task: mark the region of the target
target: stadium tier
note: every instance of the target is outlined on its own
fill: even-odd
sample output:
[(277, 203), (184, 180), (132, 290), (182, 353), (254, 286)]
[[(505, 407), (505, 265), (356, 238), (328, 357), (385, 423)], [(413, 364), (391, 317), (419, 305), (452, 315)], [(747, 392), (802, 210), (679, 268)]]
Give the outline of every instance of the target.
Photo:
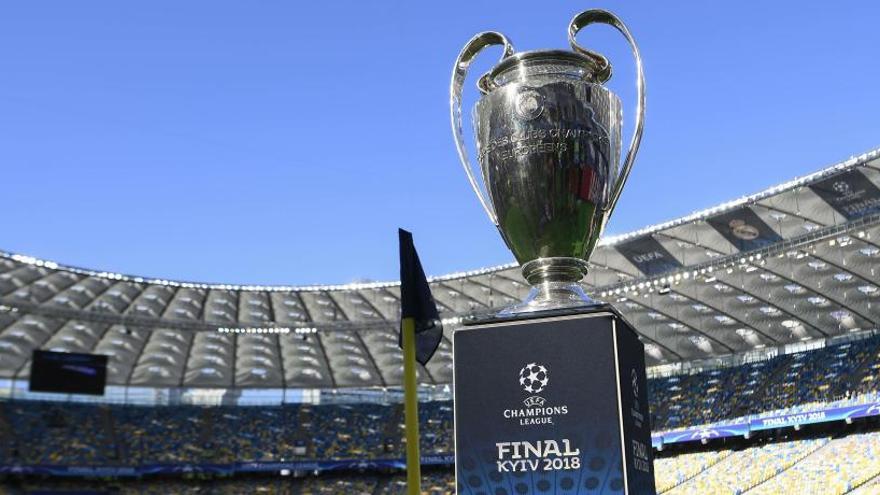
[(676, 457), (666, 457), (655, 460), (655, 482), (658, 492), (664, 493), (685, 482), (692, 479), (709, 468), (731, 455), (731, 451), (724, 449), (723, 450), (682, 454)]
[[(875, 327), (879, 317), (876, 267), (880, 252), (880, 158), (876, 150), (810, 175), (673, 221), (602, 241), (592, 258), (584, 288), (592, 297), (610, 302), (633, 324), (645, 343), (648, 366), (668, 365), (777, 347), (794, 342), (824, 338)], [(0, 379), (27, 379), (30, 351), (39, 348), (110, 355), (109, 384), (134, 387), (270, 388), (309, 389), (400, 386), (403, 361), (395, 334), (399, 309), (399, 284), (373, 283), (336, 286), (292, 287), (236, 286), (178, 282), (74, 268), (21, 255), (0, 255), (0, 349)], [(523, 298), (527, 287), (516, 268), (511, 265), (433, 278), (431, 287), (445, 319), (454, 320), (487, 313)], [(421, 382), (430, 386), (451, 382), (451, 352), (447, 337), (435, 359), (419, 372)]]
[[(0, 473), (15, 494), (38, 483), (23, 474), (57, 475), (68, 472), (139, 478), (118, 486), (121, 493), (201, 493), (197, 481), (179, 478), (182, 472), (235, 477), (213, 482), (213, 493), (381, 494), (405, 492), (399, 463), (404, 451), (400, 397), (402, 358), (398, 345), (399, 284), (379, 283), (300, 287), (215, 285), (152, 279), (71, 267), (18, 254), (0, 253)], [(583, 288), (593, 297), (613, 304), (633, 326), (646, 346), (652, 426), (655, 434), (657, 483), (660, 493), (780, 493), (795, 485), (804, 493), (880, 493), (880, 358), (878, 264), (880, 257), (880, 152), (873, 151), (786, 184), (666, 223), (601, 241)], [(429, 457), (425, 493), (449, 493), (455, 485), (449, 463), (452, 452), (451, 351), (448, 331), (461, 321), (491, 313), (523, 298), (527, 287), (516, 267), (508, 265), (432, 278), (431, 283), (447, 333), (435, 358), (420, 370), (422, 454)], [(28, 391), (32, 352), (36, 349), (108, 355), (107, 386), (103, 397)], [(562, 494), (579, 482), (589, 489), (621, 482), (603, 477), (604, 463), (586, 481), (560, 477), (545, 485)], [(794, 438), (775, 432), (810, 425), (818, 429)], [(89, 482), (52, 479), (46, 485), (87, 487)], [(175, 476), (158, 482), (141, 478), (159, 473)], [(260, 477), (283, 470), (292, 476), (274, 479)]]
[(877, 474), (880, 463), (880, 434), (875, 433), (856, 434), (829, 442), (821, 447), (821, 451), (807, 456), (787, 470), (775, 476), (770, 477), (753, 491), (757, 495), (771, 495), (783, 492), (790, 486), (805, 487), (799, 492), (808, 495), (820, 495), (826, 493), (844, 493), (856, 485), (860, 485)]
[(873, 393), (880, 389), (880, 341), (876, 336), (854, 340), (848, 340), (821, 348), (779, 355), (733, 367), (722, 367), (693, 373), (652, 378), (649, 382), (654, 430), (666, 430), (692, 425), (709, 424), (738, 417), (771, 411), (825, 404)]
[[(395, 403), (369, 403), (324, 405), (292, 404), (281, 406), (140, 406), (21, 400), (0, 400), (0, 462), (35, 465), (132, 465), (174, 463), (203, 463), (225, 464), (254, 461), (329, 460), (402, 458), (402, 407)], [(676, 427), (707, 425), (745, 417), (760, 418), (776, 412), (810, 411), (829, 404), (854, 404), (870, 399), (880, 402), (880, 388), (875, 380), (880, 370), (880, 335), (813, 350), (778, 356), (762, 362), (692, 374), (650, 379), (649, 384), (655, 431), (675, 431)], [(452, 454), (452, 402), (445, 400), (424, 401), (420, 410), (423, 454), (429, 455)], [(802, 381), (800, 387), (787, 387), (793, 372), (806, 369), (825, 370)], [(713, 464), (714, 455), (694, 454), (692, 466)], [(687, 476), (687, 469), (681, 474), (663, 473), (665, 482)], [(722, 391), (735, 391), (741, 397), (736, 402)], [(859, 372), (840, 373), (842, 368)], [(861, 387), (866, 393), (852, 394)]]
[[(252, 461), (267, 463), (306, 461), (306, 465), (338, 459), (362, 461), (402, 457), (400, 405), (265, 406), (261, 407), (225, 406), (123, 406), (31, 401), (0, 401), (0, 466), (57, 466), (59, 472), (82, 472), (94, 477), (101, 472), (84, 469), (95, 466), (113, 466), (116, 471), (104, 471), (105, 476), (124, 473), (124, 466), (147, 466), (147, 472), (165, 466), (170, 473), (177, 464), (198, 472), (206, 466), (220, 466)], [(660, 493), (726, 494), (751, 489), (748, 493), (780, 493), (778, 486), (800, 486), (804, 493), (846, 493), (864, 483), (875, 483), (880, 473), (880, 432), (857, 433), (832, 440), (826, 437), (791, 442), (759, 443), (742, 448), (721, 445), (712, 451), (677, 454), (656, 460), (657, 483)], [(239, 490), (268, 493), (403, 493), (403, 481), (400, 477), (351, 475), (340, 477), (322, 475), (317, 479), (277, 481), (221, 480), (212, 493), (234, 493)], [(445, 401), (434, 401), (421, 404), (422, 450), (427, 455), (451, 453), (451, 404)], [(122, 493), (159, 493), (163, 486), (172, 486), (181, 493), (198, 493), (198, 482), (166, 481), (122, 483)], [(435, 486), (425, 493), (449, 493), (453, 472), (440, 469), (425, 487)], [(880, 350), (874, 345), (875, 365), (880, 364)], [(25, 485), (51, 487), (26, 479)], [(810, 352), (807, 361), (823, 354)], [(68, 486), (83, 489), (76, 482)]]
[(720, 494), (741, 493), (772, 477), (784, 472), (795, 464), (826, 445), (827, 438), (779, 443), (753, 447), (734, 453), (723, 460), (704, 470), (694, 477), (669, 491), (670, 494), (689, 494), (693, 493), (710, 494)]
[[(342, 476), (332, 475), (319, 478), (262, 480), (258, 479), (212, 480), (209, 492), (205, 488), (205, 480), (194, 480), (130, 481), (123, 483), (108, 481), (98, 482), (46, 480), (37, 482), (24, 482), (8, 487), (2, 494), (16, 494), (44, 493), (48, 490), (53, 490), (53, 494), (75, 493), (92, 495), (109, 493), (123, 495), (166, 495), (170, 494), (195, 495), (209, 493), (215, 495), (240, 495), (244, 494), (285, 495), (405, 495), (405, 480), (402, 476), (386, 475), (369, 475), (349, 473)], [(454, 480), (451, 472), (436, 473), (430, 472), (425, 474), (423, 484), (423, 493), (427, 495), (447, 495), (453, 492)]]
[(860, 487), (857, 488), (850, 492), (853, 495), (880, 495), (880, 476), (878, 476), (871, 480), (870, 480)]

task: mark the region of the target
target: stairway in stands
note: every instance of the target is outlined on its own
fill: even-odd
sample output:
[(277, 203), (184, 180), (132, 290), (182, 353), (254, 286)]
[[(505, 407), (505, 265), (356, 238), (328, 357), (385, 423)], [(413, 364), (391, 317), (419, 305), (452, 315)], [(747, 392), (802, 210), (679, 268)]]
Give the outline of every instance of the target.
[(198, 437), (195, 446), (200, 449), (202, 457), (206, 460), (214, 461), (218, 461), (217, 456), (218, 452), (214, 447), (214, 409), (207, 407), (200, 410), (200, 427), (198, 431)]
[(16, 450), (14, 445), (15, 439), (6, 414), (6, 404), (0, 401), (0, 440), (0, 459), (9, 460), (13, 452)]
[(103, 440), (105, 452), (109, 453), (108, 458), (114, 462), (119, 462), (127, 459), (127, 452), (124, 451), (122, 444), (119, 440), (115, 425), (114, 419), (109, 406), (101, 406), (100, 411), (101, 423), (105, 433)]
[(392, 483), (392, 479), (389, 477), (385, 477), (388, 479), (381, 480), (377, 483), (375, 488), (372, 492), (372, 495), (385, 495), (391, 492), (390, 484)]
[(300, 480), (292, 480), (289, 490), (291, 495), (302, 495), (303, 491), (303, 487), (305, 484), (305, 482)]
[(311, 430), (310, 407), (300, 407), (298, 410), (298, 414), (297, 423), (298, 427), (295, 436), (295, 445), (299, 443), (305, 446), (305, 456), (311, 458), (316, 457), (315, 446), (311, 436), (306, 433)]
[[(748, 402), (753, 405), (758, 405), (765, 404), (766, 395), (771, 386), (778, 381), (790, 370), (794, 361), (788, 359), (780, 360), (779, 364), (752, 394), (752, 399)], [(734, 412), (735, 416), (742, 416), (748, 414), (753, 414), (761, 411), (741, 409)]]
[[(403, 404), (394, 405), (390, 415), (390, 419), (386, 424), (382, 435), (384, 439), (391, 440), (394, 448), (394, 452), (385, 452), (389, 454), (399, 453), (403, 456), (403, 450), (405, 446), (404, 439), (404, 408)], [(383, 444), (382, 449), (386, 448)]]
[[(686, 474), (684, 477), (673, 484), (665, 486), (657, 486), (657, 490), (658, 494), (663, 494), (669, 492), (695, 478), (701, 474), (735, 453), (731, 450), (721, 454), (714, 458), (700, 469)], [(655, 468), (657, 465), (657, 461), (655, 458)]]
[(652, 400), (649, 396), (649, 404), (650, 412), (649, 416), (652, 430), (661, 429), (658, 425), (662, 425), (666, 424), (670, 401), (660, 401)]
[[(852, 374), (851, 377), (850, 383), (847, 384), (846, 390), (860, 390), (862, 380), (867, 376), (875, 374), (874, 366), (880, 363), (880, 350), (872, 349)], [(880, 386), (880, 384), (875, 384), (875, 386)]]
[(851, 494), (854, 495), (870, 495), (880, 493), (880, 468), (878, 468), (877, 474), (861, 483), (856, 484), (851, 490), (847, 491), (845, 495)]
[(797, 458), (792, 462), (776, 472), (776, 474), (765, 479), (747, 488), (741, 492), (741, 495), (745, 495), (754, 490), (760, 487), (771, 480), (777, 477), (784, 476), (786, 472), (802, 462), (815, 455), (822, 455), (822, 450), (831, 445), (831, 441), (823, 443), (810, 451), (806, 452), (801, 456)]

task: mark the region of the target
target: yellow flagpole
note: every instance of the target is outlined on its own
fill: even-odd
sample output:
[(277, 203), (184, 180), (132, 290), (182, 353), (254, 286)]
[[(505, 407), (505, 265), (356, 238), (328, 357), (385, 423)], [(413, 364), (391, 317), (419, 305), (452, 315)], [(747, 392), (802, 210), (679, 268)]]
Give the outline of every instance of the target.
[(406, 455), (407, 495), (421, 495), (420, 478), (419, 427), (418, 418), (418, 406), (415, 341), (415, 318), (404, 318), (402, 323), (404, 365), (405, 419)]

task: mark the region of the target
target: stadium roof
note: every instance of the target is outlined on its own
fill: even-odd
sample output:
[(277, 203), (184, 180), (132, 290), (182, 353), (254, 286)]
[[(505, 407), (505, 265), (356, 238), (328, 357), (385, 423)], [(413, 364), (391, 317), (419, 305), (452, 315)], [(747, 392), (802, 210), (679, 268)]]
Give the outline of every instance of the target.
[[(875, 150), (812, 174), (694, 214), (624, 235), (604, 239), (592, 257), (584, 288), (592, 297), (610, 302), (634, 325), (644, 341), (648, 366), (727, 355), (876, 328), (880, 317), (878, 275), (880, 256), (880, 150)], [(397, 386), (402, 382), (402, 357), (397, 345), (399, 290), (397, 282), (320, 286), (242, 286), (177, 282), (75, 268), (16, 254), (0, 253), (0, 378), (27, 378), (31, 351), (36, 348), (111, 355), (108, 384), (140, 386), (311, 388)], [(445, 318), (452, 320), (469, 315), (490, 313), (524, 298), (528, 288), (514, 264), (432, 278), (432, 290)], [(450, 340), (445, 339), (438, 354), (419, 374), (424, 383), (443, 384), (451, 382)]]

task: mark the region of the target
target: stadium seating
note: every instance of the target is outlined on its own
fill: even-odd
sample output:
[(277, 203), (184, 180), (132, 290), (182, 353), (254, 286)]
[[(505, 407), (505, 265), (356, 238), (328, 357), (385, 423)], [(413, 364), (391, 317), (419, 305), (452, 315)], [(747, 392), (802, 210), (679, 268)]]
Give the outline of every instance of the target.
[(857, 434), (833, 440), (790, 468), (757, 487), (751, 493), (758, 495), (772, 495), (785, 492), (787, 487), (801, 487), (798, 492), (803, 495), (831, 495), (844, 494), (880, 473), (880, 433), (874, 432), (865, 434)]
[(305, 425), (308, 431), (321, 432), (335, 432), (335, 435), (313, 435), (315, 457), (322, 459), (381, 457), (385, 438), (384, 434), (389, 423), (390, 416), (396, 408), (389, 406), (366, 404), (368, 405), (336, 406), (328, 406), (309, 408), (311, 421)]
[(864, 366), (864, 375), (858, 379), (853, 388), (853, 394), (867, 393), (880, 390), (880, 348), (873, 346), (867, 350), (868, 357)]
[(769, 376), (785, 363), (785, 358), (775, 358), (770, 360), (757, 362), (730, 368), (722, 368), (690, 375), (673, 376), (651, 380), (653, 386), (650, 390), (652, 394), (653, 424), (656, 429), (671, 429), (683, 426), (712, 423), (724, 419), (746, 414), (756, 409), (752, 406), (752, 401), (766, 383)]
[[(115, 407), (113, 413), (117, 430), (118, 448), (124, 455), (120, 457), (122, 462), (131, 464), (188, 462), (194, 459), (202, 459), (206, 448), (200, 437), (203, 419), (196, 409), (187, 407), (169, 409), (165, 408)], [(79, 432), (75, 430), (62, 432), (63, 435), (77, 436)]]
[(374, 478), (360, 477), (353, 476), (351, 477), (333, 479), (329, 480), (322, 478), (314, 478), (304, 481), (299, 488), (300, 495), (370, 495), (374, 493), (377, 486), (378, 480)]
[(789, 355), (787, 366), (781, 370), (781, 375), (769, 385), (759, 407), (765, 410), (782, 409), (800, 404), (820, 401), (829, 402), (845, 395), (850, 388), (853, 374), (869, 356), (868, 349), (876, 346), (876, 338), (826, 347), (818, 350)]
[(671, 457), (655, 459), (655, 481), (658, 492), (668, 491), (693, 477), (729, 456), (731, 452), (727, 450), (691, 453)]
[[(402, 457), (402, 446), (394, 445), (389, 452), (386, 442), (395, 428), (380, 427), (399, 420), (400, 408), (391, 406), (325, 406), (258, 408), (225, 406), (212, 408), (188, 406), (171, 407), (93, 406), (77, 404), (24, 402), (2, 403), (3, 420), (10, 425), (11, 437), (4, 437), (5, 462), (78, 465), (187, 462), (200, 463), (264, 460)], [(761, 444), (746, 449), (700, 452), (656, 459), (655, 469), (659, 494), (728, 494), (745, 490), (757, 494), (782, 493), (785, 487), (798, 486), (805, 495), (845, 493), (857, 488), (854, 493), (868, 494), (880, 491), (880, 431), (832, 439), (825, 438)], [(347, 476), (328, 478), (324, 476), (280, 482), (220, 480), (214, 493), (261, 493), (342, 494), (403, 493), (404, 485), (402, 477)], [(422, 427), (426, 433), (423, 453), (450, 452), (449, 435), (439, 434), (451, 425), (451, 411), (447, 402), (423, 404)], [(453, 485), (451, 472), (440, 470), (425, 474), (425, 492), (432, 495), (451, 492)], [(146, 483), (135, 493), (163, 493), (163, 489)], [(179, 493), (198, 493), (197, 489), (182, 483)], [(311, 442), (302, 441), (304, 433), (309, 433)]]
[[(357, 495), (390, 494), (399, 493), (392, 487), (405, 486), (402, 475), (362, 475), (349, 473), (344, 475), (333, 475), (300, 478), (284, 477), (245, 479), (176, 480), (172, 479), (138, 480), (120, 482), (108, 481), (102, 482), (86, 481), (45, 480), (24, 482), (17, 485), (9, 484), (0, 488), (0, 494), (29, 494), (39, 490), (52, 490), (52, 493), (112, 493), (122, 495), (164, 495), (173, 494), (192, 495), (209, 493), (216, 495), (238, 495), (247, 494), (270, 495)], [(445, 478), (444, 483), (450, 483), (452, 479), (451, 471), (440, 475), (433, 474), (425, 477), (426, 483), (431, 477)], [(429, 495), (437, 495), (442, 492), (426, 490), (422, 492)], [(449, 491), (444, 491), (442, 495), (447, 495)]]
[[(186, 463), (220, 464), (251, 461), (366, 459), (401, 458), (404, 454), (402, 405), (378, 403), (264, 406), (146, 406), (4, 400), (0, 402), (0, 463), (84, 466)], [(777, 357), (771, 359), (683, 375), (658, 377), (648, 382), (655, 430), (693, 426), (749, 415), (760, 417), (786, 412), (800, 412), (835, 404), (847, 404), (878, 400), (877, 377), (880, 372), (880, 336)], [(832, 439), (824, 438), (761, 444), (742, 449), (687, 453), (655, 460), (658, 493), (678, 494), (781, 493), (796, 485), (804, 495), (844, 493), (880, 495), (880, 431)], [(317, 478), (241, 479), (211, 480), (212, 493), (381, 494), (405, 493), (403, 477), (374, 473), (370, 475), (321, 476)], [(420, 404), (421, 450), (425, 455), (453, 453), (453, 409), (450, 401), (431, 401)], [(154, 483), (143, 481), (122, 484), (119, 493), (201, 493), (196, 484), (183, 480)], [(450, 469), (426, 472), (424, 487), (427, 494), (451, 493), (455, 483)]]
[(740, 493), (767, 480), (793, 465), (828, 442), (828, 438), (816, 439), (770, 444), (752, 447), (732, 454), (723, 460), (702, 471), (690, 480), (679, 485), (667, 492), (671, 495), (690, 494), (713, 495), (726, 495)]
[[(766, 444), (739, 451), (724, 451), (687, 454), (655, 460), (658, 493), (667, 495), (686, 494), (712, 495), (745, 493), (758, 495), (786, 493), (795, 489), (797, 493), (807, 495), (851, 494), (856, 495), (880, 495), (880, 431), (830, 440), (826, 438)], [(47, 480), (6, 483), (0, 493), (29, 493), (34, 490), (83, 491), (89, 490), (125, 494), (149, 494), (164, 495), (168, 493), (193, 494), (203, 493), (226, 494), (252, 493), (269, 495), (278, 494), (322, 495), (327, 494), (354, 495), (401, 495), (405, 493), (405, 480), (402, 474), (367, 474), (347, 473), (303, 477), (270, 477), (235, 479), (170, 479), (99, 482), (95, 481)], [(440, 468), (423, 472), (423, 495), (446, 495), (454, 491), (454, 476), (450, 468)]]
[[(339, 475), (308, 476), (303, 478), (285, 477), (266, 477), (246, 479), (175, 480), (171, 479), (116, 481), (61, 480), (53, 479), (15, 483), (7, 483), (0, 487), (0, 494), (29, 494), (39, 490), (53, 490), (52, 493), (112, 493), (122, 495), (166, 495), (170, 493), (187, 495), (191, 494), (238, 495), (246, 494), (277, 495), (405, 495), (405, 477), (400, 474), (365, 474), (347, 473)], [(447, 495), (454, 492), (454, 475), (450, 469), (438, 471), (434, 470), (423, 473), (422, 490), (423, 495)]]
[(746, 492), (755, 495), (778, 495), (796, 487), (797, 493), (805, 495), (870, 494), (880, 493), (880, 431), (851, 435), (831, 440), (826, 438), (767, 444), (733, 452), (717, 452), (689, 454), (655, 460), (658, 493), (679, 494), (725, 494)]
[(72, 462), (88, 464), (111, 463), (117, 459), (114, 442), (110, 426), (110, 408), (105, 406), (88, 406), (60, 403), (47, 403), (33, 404), (25, 402), (4, 403), (3, 415), (4, 421), (9, 425), (11, 435), (5, 437), (6, 443), (5, 448), (1, 450), (6, 452), (7, 461), (21, 460), (33, 464), (68, 464)]
[[(299, 420), (302, 413), (298, 408), (275, 407), (269, 408), (224, 408), (192, 408), (203, 418), (202, 425), (204, 432), (201, 439), (203, 443), (209, 442), (214, 462), (224, 463), (233, 462), (239, 459), (286, 460), (298, 455), (305, 455), (305, 448), (302, 444), (296, 451), (301, 437), (299, 433)], [(236, 432), (236, 435), (224, 435), (219, 432)]]
[(778, 356), (768, 360), (689, 374), (660, 377), (649, 380), (649, 387), (652, 422), (654, 430), (668, 430), (692, 425), (709, 424), (736, 417), (827, 403), (863, 394), (876, 393), (880, 388), (880, 337), (874, 337), (833, 345), (820, 349)]
[[(426, 495), (447, 495), (455, 492), (455, 482), (453, 473), (451, 471), (441, 472), (435, 471), (428, 473), (423, 473), (422, 482), (422, 493)], [(386, 484), (382, 486), (382, 491), (378, 493), (392, 495), (405, 495), (406, 491), (406, 485), (404, 477), (396, 477), (390, 479)]]
[[(202, 463), (229, 463), (239, 461), (271, 461), (299, 459), (351, 459), (401, 457), (403, 452), (402, 435), (398, 422), (402, 414), (400, 406), (370, 404), (355, 405), (246, 407), (227, 406), (209, 407), (185, 406), (161, 407), (127, 406), (98, 406), (77, 404), (26, 401), (0, 402), (0, 424), (10, 424), (10, 434), (0, 437), (0, 451), (4, 461), (31, 464), (61, 464), (82, 465), (105, 464), (130, 465), (183, 462)], [(451, 453), (452, 413), (450, 403), (423, 404), (421, 418), (423, 437), (422, 451), (428, 454)]]
[(851, 495), (880, 495), (880, 476), (879, 476), (867, 481), (864, 485), (863, 485), (850, 492)]
[[(35, 464), (130, 464), (188, 462), (228, 463), (236, 461), (271, 461), (301, 459), (353, 459), (399, 457), (404, 454), (402, 406), (377, 404), (301, 406), (297, 405), (254, 407), (232, 406), (172, 406), (158, 407), (24, 401), (0, 401), (0, 440), (0, 459)], [(872, 378), (880, 369), (880, 338), (875, 337), (807, 352), (779, 356), (770, 360), (686, 375), (662, 377), (649, 381), (655, 431), (706, 424), (748, 414), (769, 415), (784, 407), (790, 412), (811, 410), (837, 400), (856, 402), (878, 394)], [(452, 407), (449, 401), (424, 402), (420, 409), (422, 451), (427, 454), (452, 453)], [(676, 483), (691, 476), (693, 468), (712, 461), (695, 456), (692, 463), (664, 474), (663, 483)], [(872, 395), (854, 396), (845, 392), (851, 384), (860, 384), (860, 392)]]
[[(420, 408), (420, 422), (421, 448), (436, 453), (450, 453), (454, 450), (452, 434), (453, 426), (453, 411), (451, 402), (434, 401), (423, 404)], [(399, 434), (402, 439), (403, 433), (403, 424), (399, 424)]]

